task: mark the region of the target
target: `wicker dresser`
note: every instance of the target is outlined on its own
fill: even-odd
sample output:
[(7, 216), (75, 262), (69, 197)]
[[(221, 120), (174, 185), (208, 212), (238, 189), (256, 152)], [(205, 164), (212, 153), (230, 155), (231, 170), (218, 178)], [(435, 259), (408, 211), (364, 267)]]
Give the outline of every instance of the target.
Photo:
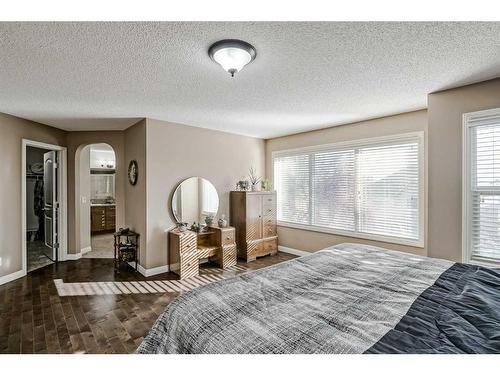
[(246, 191), (230, 191), (230, 216), (231, 226), (236, 227), (236, 240), (238, 251), (238, 257), (245, 259), (247, 262), (255, 260), (258, 257), (270, 254), (273, 255), (277, 253), (278, 243), (276, 220), (277, 211), (276, 206), (276, 191), (270, 191), (252, 192)]

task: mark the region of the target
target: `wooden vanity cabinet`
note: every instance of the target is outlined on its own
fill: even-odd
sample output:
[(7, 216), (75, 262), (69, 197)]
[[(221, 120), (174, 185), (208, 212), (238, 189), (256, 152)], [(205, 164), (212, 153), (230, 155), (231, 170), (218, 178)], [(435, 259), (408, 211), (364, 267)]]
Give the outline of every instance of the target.
[(116, 207), (114, 206), (106, 206), (105, 213), (105, 222), (106, 230), (113, 230), (114, 232), (116, 225)]
[(91, 232), (111, 231), (115, 231), (116, 221), (116, 206), (91, 206)]
[(245, 259), (247, 262), (255, 260), (257, 257), (276, 254), (278, 249), (277, 220), (276, 191), (270, 191), (252, 192), (248, 191), (230, 191), (230, 225), (236, 228), (236, 240), (238, 257)]

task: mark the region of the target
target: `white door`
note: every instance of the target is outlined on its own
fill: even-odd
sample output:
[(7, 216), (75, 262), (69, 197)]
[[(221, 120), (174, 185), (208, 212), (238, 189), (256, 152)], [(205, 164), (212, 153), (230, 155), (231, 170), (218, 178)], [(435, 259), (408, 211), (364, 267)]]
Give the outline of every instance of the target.
[(45, 241), (45, 255), (55, 262), (58, 260), (58, 250), (59, 246), (58, 239), (58, 211), (59, 207), (57, 185), (57, 154), (55, 151), (51, 151), (44, 154), (44, 199)]

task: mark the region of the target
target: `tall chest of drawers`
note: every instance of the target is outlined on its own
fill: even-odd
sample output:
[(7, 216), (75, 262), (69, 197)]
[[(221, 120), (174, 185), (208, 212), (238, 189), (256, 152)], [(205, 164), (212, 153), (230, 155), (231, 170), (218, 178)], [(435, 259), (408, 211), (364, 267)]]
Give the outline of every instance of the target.
[(277, 253), (278, 246), (277, 225), (276, 191), (262, 191), (258, 192), (242, 191), (230, 191), (230, 218), (231, 226), (236, 227), (236, 238), (238, 257), (242, 258), (248, 262), (254, 260), (258, 257), (270, 254), (273, 255)]

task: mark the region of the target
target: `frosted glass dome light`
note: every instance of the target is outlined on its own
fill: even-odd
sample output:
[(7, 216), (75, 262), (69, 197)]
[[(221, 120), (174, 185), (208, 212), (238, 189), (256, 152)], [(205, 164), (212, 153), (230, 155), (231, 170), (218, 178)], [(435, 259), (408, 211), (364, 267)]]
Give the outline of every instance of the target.
[(223, 69), (227, 71), (233, 77), (236, 72), (239, 72), (242, 68), (255, 59), (256, 56), (256, 52), (254, 47), (248, 43), (240, 40), (232, 39), (227, 39), (215, 43), (210, 47), (209, 52), (211, 59), (221, 65)]

